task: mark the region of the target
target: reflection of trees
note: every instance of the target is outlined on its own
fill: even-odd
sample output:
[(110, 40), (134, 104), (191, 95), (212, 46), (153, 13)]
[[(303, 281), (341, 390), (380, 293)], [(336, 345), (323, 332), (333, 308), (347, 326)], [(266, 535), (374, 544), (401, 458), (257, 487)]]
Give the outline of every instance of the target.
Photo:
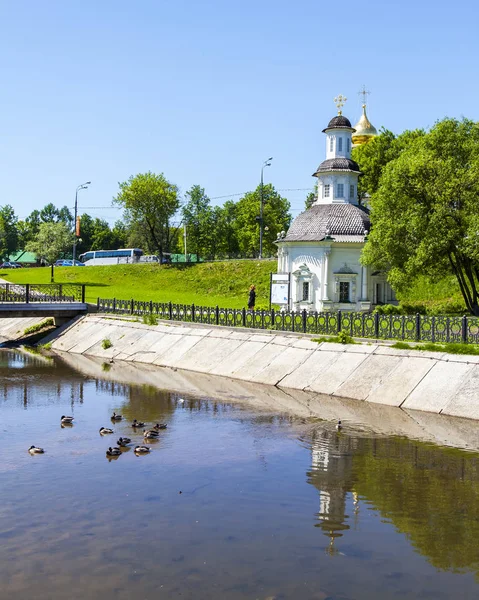
[(317, 525), (331, 538), (330, 552), (334, 552), (334, 539), (343, 535), (350, 527), (349, 517), (346, 513), (347, 492), (352, 492), (355, 512), (358, 508), (358, 496), (366, 499), (395, 525), (398, 531), (406, 535), (418, 552), (424, 555), (437, 568), (452, 570), (469, 569), (479, 572), (479, 456), (462, 451), (434, 446), (401, 438), (353, 438), (331, 430), (312, 433), (312, 468), (307, 474), (309, 482), (320, 491), (320, 506)]

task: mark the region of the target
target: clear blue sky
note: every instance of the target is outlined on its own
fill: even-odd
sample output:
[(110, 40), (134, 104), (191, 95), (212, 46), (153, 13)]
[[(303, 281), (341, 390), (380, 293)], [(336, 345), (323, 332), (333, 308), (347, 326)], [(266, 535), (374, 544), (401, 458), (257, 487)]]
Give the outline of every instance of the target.
[[(91, 188), (80, 193), (78, 204), (91, 214), (113, 221), (121, 214), (109, 206), (120, 182), (141, 171), (162, 172), (184, 192), (194, 184), (201, 184), (211, 198), (245, 192), (258, 186), (262, 161), (273, 155), (273, 165), (265, 171), (265, 180), (279, 188), (311, 188), (315, 182), (311, 175), (325, 156), (323, 128), (336, 111), (332, 99), (340, 92), (349, 98), (343, 113), (354, 123), (360, 116), (359, 90), (364, 83), (370, 92), (368, 113), (374, 125), (398, 132), (417, 127), (428, 127), (444, 116), (479, 118), (478, 33), (479, 3), (467, 0), (458, 4), (426, 0), (375, 0), (328, 2), (317, 0), (136, 0), (0, 0), (0, 159), (3, 178), (0, 205), (11, 203), (21, 218), (48, 203), (73, 206), (76, 185), (91, 179)], [(291, 202), (294, 216), (302, 209), (307, 191), (284, 192)]]

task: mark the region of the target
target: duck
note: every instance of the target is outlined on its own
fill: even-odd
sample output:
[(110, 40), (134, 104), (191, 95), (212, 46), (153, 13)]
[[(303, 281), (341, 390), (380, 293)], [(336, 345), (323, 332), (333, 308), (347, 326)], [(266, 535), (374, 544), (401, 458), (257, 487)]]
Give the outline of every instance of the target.
[(117, 415), (114, 411), (111, 417), (111, 420), (118, 421), (122, 420), (123, 419), (122, 415), (118, 414)]
[(162, 430), (167, 428), (167, 424), (161, 423), (156, 423), (158, 424), (154, 425), (153, 430)]
[(336, 425), (336, 430), (341, 430), (343, 426), (342, 427), (342, 423), (341, 420), (338, 420), (338, 423)]
[(115, 433), (114, 432), (113, 430), (109, 428), (101, 427), (99, 430), (100, 435), (111, 434)]
[(135, 428), (138, 427), (145, 427), (145, 423), (143, 422), (137, 421), (135, 418), (131, 426)]
[(64, 424), (70, 424), (73, 422), (74, 418), (73, 416), (68, 416), (62, 415), (61, 418), (61, 423)]
[(143, 437), (149, 439), (157, 439), (159, 436), (159, 432), (154, 430), (144, 430), (143, 433)]
[(40, 454), (44, 453), (44, 449), (42, 448), (37, 447), (33, 445), (28, 450), (30, 454)]
[(134, 450), (135, 453), (139, 454), (143, 454), (150, 453), (151, 451), (151, 449), (146, 446), (136, 446)]
[(182, 404), (183, 403), (186, 401), (182, 398), (180, 398), (179, 397), (178, 402)]
[(105, 454), (108, 456), (118, 456), (122, 453), (121, 452), (120, 448), (116, 447), (109, 447)]
[(131, 444), (131, 440), (130, 438), (126, 438), (120, 437), (117, 441), (118, 446), (122, 447), (126, 447), (130, 442)]

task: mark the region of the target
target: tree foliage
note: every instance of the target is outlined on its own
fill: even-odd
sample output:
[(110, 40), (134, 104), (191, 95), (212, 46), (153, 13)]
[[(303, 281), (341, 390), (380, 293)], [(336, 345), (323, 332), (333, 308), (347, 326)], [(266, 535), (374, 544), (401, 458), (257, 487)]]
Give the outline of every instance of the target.
[(35, 253), (39, 259), (44, 259), (48, 264), (52, 264), (70, 250), (73, 244), (74, 236), (72, 231), (63, 221), (58, 222), (47, 222), (40, 224), (38, 232), (33, 240), (27, 243), (26, 250)]
[(0, 259), (3, 260), (8, 259), (9, 255), (17, 250), (18, 242), (17, 218), (15, 215), (14, 209), (9, 204), (4, 206), (0, 207)]
[(204, 188), (198, 185), (194, 185), (186, 194), (187, 200), (185, 204), (182, 208), (183, 223), (186, 225), (188, 245), (196, 255), (196, 259), (199, 260), (211, 246), (212, 238), (216, 237), (217, 233), (216, 228), (213, 223), (214, 212), (210, 206), (210, 200), (206, 194)]
[[(240, 199), (236, 206), (236, 230), (239, 249), (244, 255), (254, 257), (259, 255), (259, 224), (261, 189), (259, 185), (256, 190), (248, 193)], [(274, 255), (276, 251), (275, 241), (282, 230), (287, 230), (291, 220), (289, 201), (280, 195), (271, 184), (263, 185), (263, 201), (264, 205), (263, 216), (264, 225), (263, 244), (263, 256)]]
[(400, 291), (408, 288), (419, 275), (426, 275), (436, 279), (452, 272), (456, 276), (467, 307), (472, 314), (479, 315), (478, 291), (479, 269), (479, 125), (467, 119), (459, 120), (447, 118), (439, 122), (427, 133), (410, 132), (402, 150), (383, 168), (371, 200), (372, 230), (363, 252), (363, 262), (388, 271), (388, 278), (393, 287)]
[(133, 176), (127, 181), (119, 184), (120, 190), (113, 202), (123, 207), (126, 222), (144, 236), (145, 246), (148, 251), (157, 254), (162, 259), (164, 252), (170, 251), (172, 239), (172, 233), (170, 225), (171, 220), (180, 207), (178, 188), (168, 181), (162, 173), (158, 175), (150, 172)]

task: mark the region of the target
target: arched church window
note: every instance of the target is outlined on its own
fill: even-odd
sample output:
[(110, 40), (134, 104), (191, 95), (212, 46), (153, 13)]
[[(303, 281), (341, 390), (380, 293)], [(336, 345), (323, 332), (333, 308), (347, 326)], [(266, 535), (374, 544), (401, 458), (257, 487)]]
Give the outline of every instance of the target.
[(348, 281), (341, 281), (339, 284), (339, 302), (342, 303), (346, 303), (350, 301), (350, 282)]
[(340, 136), (338, 139), (338, 151), (341, 152), (342, 150), (342, 139)]

